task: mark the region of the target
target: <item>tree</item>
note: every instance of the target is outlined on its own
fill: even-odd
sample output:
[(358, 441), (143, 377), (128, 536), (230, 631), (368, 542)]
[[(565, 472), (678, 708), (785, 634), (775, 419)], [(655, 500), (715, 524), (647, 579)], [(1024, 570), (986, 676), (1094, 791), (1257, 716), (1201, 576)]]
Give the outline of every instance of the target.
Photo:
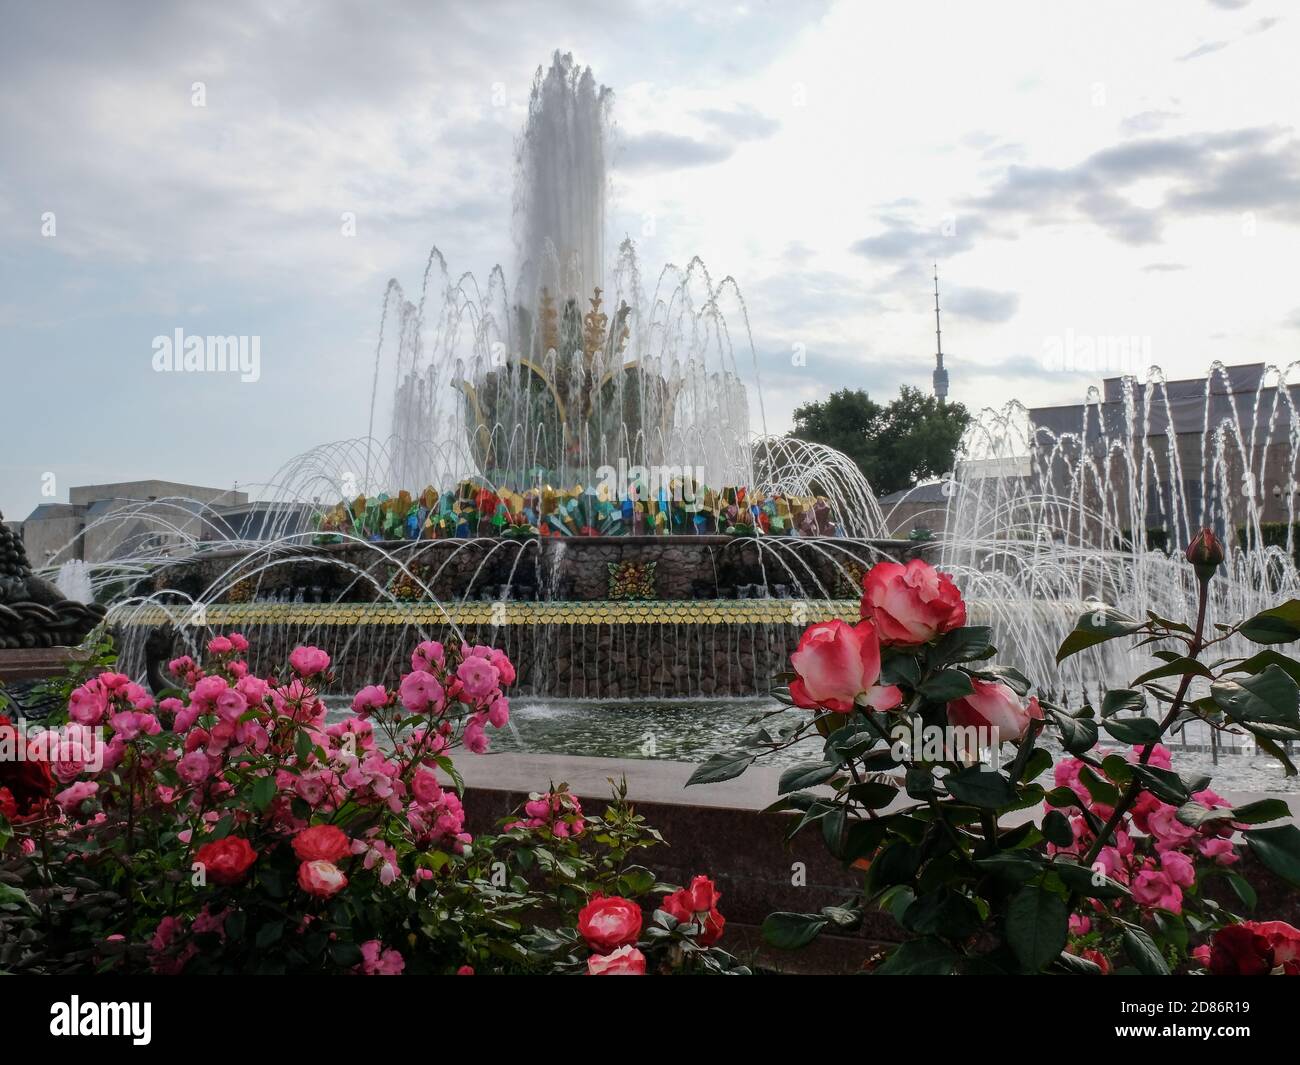
[(874, 402), (864, 390), (837, 389), (824, 401), (805, 404), (795, 409), (793, 437), (834, 447), (854, 460), (876, 493), (882, 495), (911, 487), (923, 479), (937, 477), (953, 470), (956, 452), (971, 417), (963, 404), (942, 401), (906, 385), (886, 407)]

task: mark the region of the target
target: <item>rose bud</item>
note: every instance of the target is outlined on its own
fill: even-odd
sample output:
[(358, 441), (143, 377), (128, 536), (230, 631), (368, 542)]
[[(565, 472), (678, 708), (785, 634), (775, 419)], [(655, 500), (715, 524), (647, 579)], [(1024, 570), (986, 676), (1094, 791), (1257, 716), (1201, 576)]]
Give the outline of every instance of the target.
[(1198, 579), (1203, 582), (1212, 578), (1217, 568), (1224, 560), (1225, 555), (1223, 545), (1212, 529), (1204, 527), (1195, 536), (1186, 550), (1186, 558), (1195, 567)]

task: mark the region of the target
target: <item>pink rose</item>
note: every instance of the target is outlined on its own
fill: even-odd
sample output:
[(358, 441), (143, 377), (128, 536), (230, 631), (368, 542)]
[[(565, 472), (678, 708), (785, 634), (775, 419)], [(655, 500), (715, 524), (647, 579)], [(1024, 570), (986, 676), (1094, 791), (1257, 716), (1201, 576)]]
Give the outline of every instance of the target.
[[(1146, 764), (1168, 770), (1172, 770), (1172, 755), (1168, 748), (1160, 744), (1155, 744)], [(1141, 745), (1136, 745), (1129, 752), (1127, 756), (1128, 761), (1135, 764), (1139, 762), (1146, 748)]]
[(1134, 899), (1142, 906), (1163, 909), (1178, 915), (1182, 910), (1182, 892), (1167, 873), (1149, 869), (1141, 872), (1132, 880), (1131, 891)]
[(96, 680), (91, 680), (74, 690), (69, 697), (69, 717), (80, 724), (95, 725), (101, 723), (108, 706), (108, 694), (104, 687)]
[(192, 785), (200, 783), (210, 775), (211, 765), (208, 755), (201, 750), (196, 749), (184, 755), (176, 765), (177, 772), (181, 779)]
[(66, 810), (73, 810), (84, 801), (94, 796), (100, 787), (96, 782), (81, 781), (74, 784), (55, 795), (55, 801)]
[(1024, 736), (1033, 720), (1043, 720), (1043, 713), (1036, 698), (1030, 698), (1027, 704), (1022, 705), (1016, 693), (1007, 685), (997, 682), (987, 682), (971, 677), (972, 693), (960, 699), (948, 703), (948, 716), (950, 724), (959, 727), (984, 727), (997, 729), (998, 741), (1018, 741)]
[(791, 663), (798, 676), (790, 685), (791, 697), (798, 706), (810, 709), (821, 707), (842, 713), (852, 710), (859, 695), (873, 709), (886, 710), (898, 705), (902, 699), (902, 691), (895, 686), (880, 686), (880, 648), (874, 625), (866, 620), (853, 627), (838, 619), (810, 626), (802, 636), (797, 650), (791, 657)]
[(489, 749), (489, 740), (486, 733), (483, 722), (479, 716), (475, 714), (467, 723), (463, 735), (463, 742), (467, 750), (476, 754), (483, 754)]
[(235, 689), (227, 689), (219, 694), (215, 701), (215, 710), (219, 718), (228, 723), (236, 723), (247, 709), (247, 703), (242, 693)]
[(640, 907), (634, 902), (620, 897), (605, 897), (598, 893), (579, 911), (577, 929), (592, 950), (604, 954), (617, 947), (636, 942), (642, 927), (642, 915)]
[(646, 970), (646, 958), (635, 946), (625, 945), (605, 955), (595, 954), (588, 958), (587, 971), (588, 975), (644, 975)]
[(351, 706), (353, 713), (363, 717), (372, 711), (383, 707), (388, 702), (388, 693), (382, 685), (371, 685), (361, 689), (355, 696)]
[(1166, 850), (1160, 854), (1159, 862), (1161, 870), (1168, 874), (1172, 882), (1183, 888), (1190, 888), (1195, 883), (1196, 877), (1194, 865), (1190, 857), (1180, 851)]
[(1157, 849), (1181, 847), (1198, 835), (1197, 830), (1177, 820), (1177, 808), (1169, 804), (1163, 804), (1148, 816), (1148, 831), (1157, 839)]
[(476, 656), (466, 657), (457, 669), (456, 676), (461, 683), (467, 695), (472, 699), (483, 699), (499, 687), (500, 675), (498, 669), (487, 659)]
[(861, 617), (876, 622), (881, 644), (917, 645), (928, 642), (936, 636), (966, 624), (966, 608), (960, 593), (951, 579), (920, 559), (913, 559), (905, 565), (893, 562), (879, 562), (866, 574), (860, 608)]
[(1198, 851), (1204, 856), (1221, 865), (1230, 865), (1239, 860), (1235, 847), (1230, 839), (1218, 837), (1210, 837), (1197, 840), (1195, 845)]
[(399, 687), (399, 697), (404, 707), (414, 713), (421, 713), (431, 710), (436, 712), (441, 709), (445, 696), (443, 687), (433, 675), (421, 670), (416, 670), (402, 677)]
[(442, 643), (435, 641), (424, 641), (413, 651), (411, 659), (411, 670), (430, 672), (443, 669), (445, 665), (445, 653)]
[(234, 689), (242, 696), (248, 706), (260, 706), (268, 693), (269, 686), (265, 680), (249, 675), (245, 675), (238, 680)]
[(414, 775), (411, 782), (412, 790), (417, 801), (424, 804), (431, 804), (436, 802), (442, 797), (442, 789), (433, 770), (422, 766)]
[(360, 950), (362, 955), (361, 972), (366, 975), (400, 975), (404, 969), (404, 959), (396, 949), (385, 949), (379, 940), (371, 940), (360, 944)]
[(229, 654), (235, 649), (230, 639), (224, 636), (216, 636), (209, 641), (207, 645), (208, 652), (213, 655), (218, 655)]
[(290, 665), (300, 676), (309, 677), (324, 672), (330, 667), (330, 656), (322, 650), (313, 646), (301, 646), (294, 649), (289, 658)]
[(349, 882), (341, 870), (330, 861), (319, 860), (304, 861), (300, 864), (297, 878), (298, 886), (307, 893), (320, 898), (329, 898), (345, 888)]

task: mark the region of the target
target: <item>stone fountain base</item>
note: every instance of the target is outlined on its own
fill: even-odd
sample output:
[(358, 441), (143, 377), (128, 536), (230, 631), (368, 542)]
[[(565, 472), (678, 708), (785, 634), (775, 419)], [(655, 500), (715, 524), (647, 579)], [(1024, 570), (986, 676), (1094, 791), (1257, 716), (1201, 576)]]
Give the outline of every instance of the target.
[(171, 623), (196, 647), (212, 632), (240, 631), (253, 643), (250, 665), (259, 672), (278, 672), (294, 646), (311, 643), (327, 650), (334, 659), (335, 694), (351, 694), (367, 683), (396, 683), (419, 641), (456, 638), (506, 650), (519, 673), (515, 694), (602, 699), (749, 695), (767, 693), (808, 624), (834, 617), (856, 620), (862, 575), (881, 558), (904, 558), (921, 547), (907, 541), (691, 536), (574, 538), (521, 541), (491, 539), (309, 545), (208, 553), (157, 572), (151, 601), (114, 608), (109, 619), (123, 635), (124, 670), (144, 675), (143, 637), (156, 626)]
[(58, 646), (54, 647), (13, 649), (0, 649), (0, 684), (13, 685), (32, 682), (56, 677), (66, 673), (71, 665), (85, 659), (85, 654), (76, 648)]

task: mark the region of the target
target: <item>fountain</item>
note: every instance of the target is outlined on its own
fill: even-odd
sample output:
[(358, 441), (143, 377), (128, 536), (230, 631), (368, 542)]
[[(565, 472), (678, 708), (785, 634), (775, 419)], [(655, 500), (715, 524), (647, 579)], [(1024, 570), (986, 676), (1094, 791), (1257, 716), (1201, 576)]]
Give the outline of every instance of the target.
[[(605, 260), (606, 138), (612, 93), (559, 52), (535, 83), (518, 149), (515, 203), (516, 282), (496, 266), (482, 284), (470, 273), (455, 274), (435, 247), (410, 298), (395, 279), (383, 294), (367, 436), (320, 445), (290, 460), (265, 488), (260, 528), (238, 531), (208, 508), (196, 508), (200, 534), (167, 529), (91, 573), (96, 588), (127, 587), (112, 606), (127, 670), (142, 676), (150, 657), (143, 634), (166, 623), (193, 645), (206, 630), (242, 628), (269, 665), (299, 641), (330, 647), (340, 690), (393, 677), (415, 641), (450, 636), (502, 646), (519, 666), (520, 691), (572, 697), (765, 693), (808, 621), (855, 613), (859, 576), (876, 558), (908, 548), (882, 540), (883, 520), (869, 486), (850, 459), (821, 445), (766, 435), (758, 367), (743, 296), (732, 277), (715, 278), (699, 259), (666, 267), (647, 285), (630, 240)], [(125, 524), (143, 516), (128, 505), (106, 519)], [(750, 432), (751, 397), (761, 431)]]
[[(729, 696), (765, 693), (807, 623), (833, 616), (856, 617), (860, 576), (876, 559), (922, 554), (954, 574), (972, 605), (972, 622), (992, 624), (1004, 658), (1068, 704), (1133, 671), (1120, 640), (1057, 667), (1055, 647), (1091, 602), (1179, 617), (1190, 592), (1190, 568), (1146, 542), (1180, 545), (1199, 524), (1214, 524), (1237, 547), (1216, 590), (1215, 616), (1239, 616), (1299, 590), (1291, 531), (1271, 547), (1259, 495), (1241, 489), (1266, 480), (1260, 453), (1274, 454), (1268, 476), (1287, 484), (1287, 522), (1293, 521), (1299, 434), (1291, 385), (1235, 393), (1231, 374), (1219, 367), (1197, 392), (1153, 376), (1090, 395), (1074, 425), (1047, 424), (1016, 404), (978, 418), (945, 491), (944, 535), (926, 542), (894, 541), (867, 482), (847, 457), (825, 446), (768, 435), (747, 309), (733, 277), (715, 278), (699, 259), (664, 267), (648, 286), (630, 241), (605, 262), (606, 127), (612, 96), (567, 56), (538, 73), (517, 158), (515, 285), (498, 266), (484, 280), (452, 271), (436, 247), (412, 296), (390, 280), (380, 314), (367, 435), (315, 446), (287, 462), (264, 488), (258, 529), (235, 528), (217, 511), (176, 499), (120, 508), (100, 520), (155, 530), (89, 574), (98, 597), (115, 588), (111, 619), (123, 636), (123, 666), (140, 677), (147, 671), (146, 632), (169, 623), (193, 646), (212, 629), (244, 629), (268, 665), (299, 641), (331, 648), (341, 690), (394, 677), (415, 641), (450, 636), (502, 646), (519, 666), (519, 692), (570, 698)], [(1189, 408), (1198, 419), (1194, 443), (1161, 427), (1186, 425)], [(1197, 490), (1185, 482), (1193, 452), (1199, 454)], [(168, 527), (161, 517), (172, 504), (188, 521)]]
[[(1216, 363), (1204, 380), (1172, 382), (1157, 367), (1142, 382), (1132, 377), (1107, 380), (1105, 395), (1093, 387), (1081, 407), (1032, 412), (1016, 402), (978, 418), (964, 445), (965, 459), (946, 489), (945, 535), (929, 549), (975, 604), (973, 620), (993, 625), (997, 644), (1019, 668), (1069, 703), (1096, 696), (1102, 685), (1136, 675), (1140, 658), (1122, 640), (1056, 665), (1055, 651), (1080, 614), (1099, 601), (1139, 619), (1151, 613), (1181, 621), (1194, 597), (1194, 577), (1181, 552), (1200, 527), (1211, 526), (1230, 547), (1221, 577), (1213, 582), (1209, 622), (1243, 618), (1300, 594), (1296, 557), (1297, 462), (1300, 457), (1300, 424), (1291, 367), (1227, 367)], [(1254, 654), (1258, 647), (1240, 639), (1223, 647), (1224, 656)]]

